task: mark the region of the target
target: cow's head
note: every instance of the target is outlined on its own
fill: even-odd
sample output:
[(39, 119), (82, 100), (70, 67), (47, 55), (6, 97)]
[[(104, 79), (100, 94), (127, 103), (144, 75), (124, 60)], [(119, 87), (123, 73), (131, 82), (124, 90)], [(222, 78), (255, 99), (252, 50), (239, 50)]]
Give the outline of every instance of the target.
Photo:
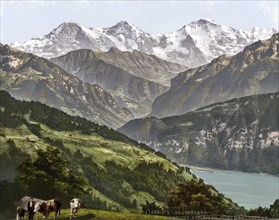
[(43, 212), (47, 205), (45, 202), (36, 202), (34, 208), (34, 212)]
[(81, 206), (81, 202), (83, 201), (79, 200), (81, 199), (75, 198), (71, 200), (70, 203), (70, 207), (73, 208), (78, 208), (78, 210)]

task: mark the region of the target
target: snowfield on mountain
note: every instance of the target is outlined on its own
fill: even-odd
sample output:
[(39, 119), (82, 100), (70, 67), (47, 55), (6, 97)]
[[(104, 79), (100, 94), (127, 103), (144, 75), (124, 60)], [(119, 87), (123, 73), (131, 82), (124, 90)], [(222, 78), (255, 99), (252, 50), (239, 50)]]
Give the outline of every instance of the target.
[(191, 68), (199, 66), (209, 62), (213, 59), (223, 54), (231, 56), (243, 50), (244, 47), (258, 40), (263, 40), (271, 37), (277, 31), (272, 28), (254, 28), (247, 30), (236, 29), (224, 25), (220, 25), (209, 19), (200, 19), (184, 26), (178, 30), (167, 34), (150, 34), (141, 30), (131, 23), (126, 21), (122, 21), (111, 27), (105, 28), (87, 28), (77, 23), (71, 22), (65, 22), (60, 25), (49, 33), (41, 38), (36, 38), (23, 42), (17, 41), (10, 45), (24, 51), (30, 52), (39, 56), (46, 58), (51, 58), (63, 55), (71, 51), (79, 49), (93, 49), (99, 51), (108, 51), (111, 47), (115, 47), (122, 51), (129, 51), (138, 50), (145, 53), (155, 55), (165, 60), (175, 62)]

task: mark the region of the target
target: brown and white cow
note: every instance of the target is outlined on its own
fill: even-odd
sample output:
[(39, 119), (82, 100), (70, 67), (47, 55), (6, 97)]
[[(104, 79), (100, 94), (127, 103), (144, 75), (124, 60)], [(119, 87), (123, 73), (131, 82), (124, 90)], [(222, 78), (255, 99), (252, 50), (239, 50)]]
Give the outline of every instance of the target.
[(44, 218), (48, 218), (49, 214), (54, 211), (55, 212), (54, 219), (55, 220), (58, 213), (59, 213), (60, 216), (60, 209), (62, 204), (60, 200), (58, 199), (50, 199), (52, 200), (48, 200), (40, 202), (36, 202), (34, 210), (34, 212), (39, 212), (43, 214)]

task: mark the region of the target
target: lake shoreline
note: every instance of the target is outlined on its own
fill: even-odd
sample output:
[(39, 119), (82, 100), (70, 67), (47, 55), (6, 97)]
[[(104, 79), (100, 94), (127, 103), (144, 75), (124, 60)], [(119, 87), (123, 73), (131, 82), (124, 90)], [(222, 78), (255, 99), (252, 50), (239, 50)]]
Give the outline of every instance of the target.
[(275, 177), (279, 177), (279, 175), (274, 175), (269, 173), (257, 172), (247, 172), (240, 170), (227, 170), (215, 168), (207, 167), (203, 167), (188, 165), (180, 165), (178, 166), (182, 166), (186, 167), (186, 166), (190, 168), (190, 170), (196, 170), (210, 172), (236, 172), (248, 174), (255, 174), (266, 175)]
[(221, 193), (223, 193), (227, 198), (231, 198), (233, 201), (247, 209), (257, 208), (260, 206), (264, 207), (268, 207), (278, 198), (279, 192), (279, 177), (272, 175), (264, 173), (251, 173), (239, 171), (223, 170), (208, 168), (206, 167), (188, 166), (193, 174), (199, 178), (203, 179), (205, 183), (212, 185), (215, 188)]

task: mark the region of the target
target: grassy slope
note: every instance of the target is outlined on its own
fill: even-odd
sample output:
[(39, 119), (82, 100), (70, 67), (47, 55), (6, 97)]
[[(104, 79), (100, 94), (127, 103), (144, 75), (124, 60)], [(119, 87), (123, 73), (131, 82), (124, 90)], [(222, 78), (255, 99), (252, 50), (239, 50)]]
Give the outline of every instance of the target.
[[(110, 141), (96, 134), (89, 136), (81, 134), (78, 132), (62, 132), (54, 131), (46, 126), (41, 125), (42, 131), (45, 137), (49, 137), (62, 140), (65, 148), (70, 150), (73, 154), (78, 148), (83, 155), (88, 155), (93, 158), (93, 161), (102, 167), (106, 160), (112, 160), (121, 165), (127, 166), (131, 169), (135, 168), (140, 161), (141, 160), (152, 162), (160, 162), (164, 164), (166, 170), (178, 170), (175, 166), (163, 158), (157, 156), (151, 152), (145, 150), (122, 142)], [(35, 149), (44, 148), (49, 144), (37, 137), (32, 133), (23, 125), (17, 130), (1, 127), (1, 133), (7, 137), (0, 136), (0, 140), (1, 146), (0, 153), (8, 151), (9, 145), (7, 142), (10, 139), (14, 140), (17, 146), (24, 152), (30, 154), (34, 153)], [(133, 195), (130, 200), (136, 199), (138, 204), (144, 203), (147, 200), (155, 200), (149, 193), (136, 191), (131, 188), (127, 182), (127, 186), (131, 190)], [(92, 192), (104, 201), (106, 201), (108, 205), (114, 206), (118, 206), (120, 205), (96, 190), (92, 188)], [(27, 140), (27, 137), (36, 140), (36, 143), (32, 143)], [(183, 176), (187, 179), (193, 178), (188, 174), (184, 173)], [(127, 211), (124, 206), (120, 206), (121, 210)]]
[[(176, 220), (180, 218), (167, 217), (163, 216), (149, 215), (139, 214), (123, 213), (108, 211), (89, 209), (85, 209), (83, 208), (79, 210), (79, 211), (76, 219), (85, 220), (137, 220)], [(61, 215), (58, 215), (56, 219), (59, 220), (69, 220), (70, 214), (69, 209), (62, 209), (61, 211)], [(42, 219), (42, 214), (38, 213), (40, 214), (35, 214), (34, 220), (37, 220)], [(53, 212), (49, 215), (49, 219), (52, 219), (54, 216), (54, 212)]]
[[(71, 131), (58, 131), (42, 123), (39, 123), (32, 118), (29, 113), (23, 116), (28, 124), (40, 125), (40, 135), (33, 131), (24, 123), (20, 122), (16, 128), (7, 126), (5, 123), (10, 123), (15, 120), (13, 115), (7, 122), (3, 122), (5, 115), (0, 121), (0, 145), (1, 143), (0, 153), (3, 157), (4, 153), (9, 158), (8, 162), (4, 162), (0, 174), (1, 180), (6, 180), (13, 181), (16, 174), (16, 168), (20, 162), (24, 159), (24, 154), (35, 154), (36, 149), (44, 148), (52, 143), (51, 141), (58, 141), (64, 146), (61, 148), (65, 153), (65, 157), (72, 162), (75, 166), (77, 162), (73, 155), (79, 150), (83, 157), (90, 157), (99, 168), (105, 170), (106, 168), (106, 161), (113, 161), (118, 165), (123, 167), (131, 172), (138, 167), (138, 165), (144, 161), (150, 164), (159, 163), (163, 165), (163, 172), (172, 171), (173, 178), (177, 180), (185, 180), (193, 178), (189, 173), (178, 173), (179, 168), (162, 157), (160, 157), (153, 152), (134, 145), (131, 140), (123, 141), (112, 140), (104, 137), (98, 130), (103, 128), (94, 124), (96, 131), (90, 135), (86, 135), (77, 130)], [(127, 176), (120, 187), (124, 188), (129, 192), (126, 198), (131, 201), (136, 200), (137, 204), (137, 210), (140, 211), (140, 204), (145, 203), (146, 200), (155, 201), (159, 204), (163, 205), (163, 201), (159, 201), (146, 191), (136, 190), (129, 182), (128, 184)], [(123, 211), (128, 211), (121, 201), (118, 201), (105, 195), (92, 184), (92, 188), (91, 193), (106, 202), (107, 206), (114, 207)], [(15, 152), (22, 151), (23, 155), (17, 153), (17, 155), (11, 152), (11, 139), (14, 143), (16, 148)], [(175, 182), (168, 180), (169, 191), (174, 186)], [(104, 170), (103, 175), (111, 176), (108, 172)], [(85, 173), (80, 165), (79, 168), (80, 173)], [(152, 176), (155, 183), (161, 181)], [(110, 177), (113, 181), (117, 180), (118, 177)], [(1, 107), (1, 112), (4, 112), (4, 107)], [(13, 109), (18, 108), (16, 105)], [(16, 115), (19, 113), (13, 113)]]

